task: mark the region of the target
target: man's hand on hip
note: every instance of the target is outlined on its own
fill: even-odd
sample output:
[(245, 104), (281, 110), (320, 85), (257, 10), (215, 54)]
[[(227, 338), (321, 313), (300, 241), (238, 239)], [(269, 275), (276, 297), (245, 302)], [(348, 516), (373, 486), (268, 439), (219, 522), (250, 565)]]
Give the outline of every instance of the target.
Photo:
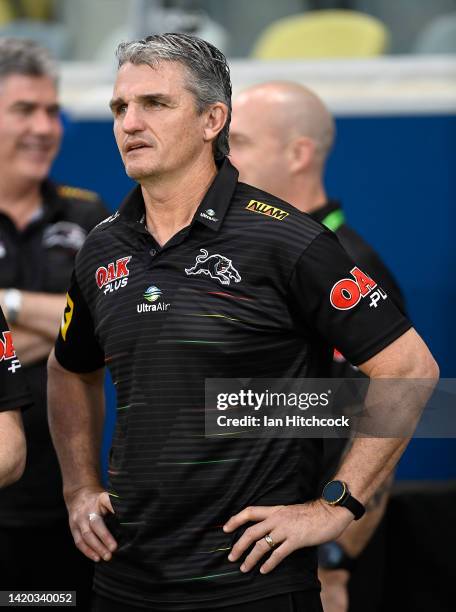
[(109, 561), (117, 547), (117, 543), (106, 527), (103, 517), (110, 512), (115, 514), (108, 493), (100, 487), (84, 487), (66, 496), (70, 528), (77, 548), (86, 556), (97, 563), (101, 559)]
[(252, 549), (241, 566), (241, 571), (249, 572), (264, 555), (271, 553), (266, 561), (260, 568), (260, 573), (265, 574), (271, 571), (287, 556), (294, 551), (300, 548), (317, 545), (324, 542), (336, 539), (353, 520), (353, 516), (349, 510), (340, 507), (332, 508), (321, 500), (317, 500), (303, 504), (284, 506), (274, 506), (268, 507), (256, 506), (247, 508), (231, 518), (224, 526), (224, 531), (228, 534), (247, 522), (256, 522), (256, 525), (249, 527), (234, 545), (228, 558), (231, 561), (236, 561), (253, 545)]

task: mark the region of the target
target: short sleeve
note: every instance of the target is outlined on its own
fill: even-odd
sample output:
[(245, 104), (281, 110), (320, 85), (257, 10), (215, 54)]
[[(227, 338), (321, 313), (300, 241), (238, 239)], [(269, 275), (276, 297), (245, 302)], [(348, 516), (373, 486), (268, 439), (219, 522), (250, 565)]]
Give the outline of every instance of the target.
[(104, 354), (96, 339), (92, 317), (86, 302), (77, 282), (75, 272), (73, 272), (69, 289), (67, 295), (67, 301), (55, 347), (55, 355), (58, 362), (66, 369), (73, 372), (82, 373), (96, 371), (104, 366)]
[(352, 261), (340, 244), (335, 235), (329, 232), (323, 232), (317, 236), (301, 256), (294, 269), (290, 280), (289, 291), (290, 310), (300, 325), (312, 331), (316, 331), (332, 346), (336, 347), (352, 364), (357, 365), (366, 361), (385, 348), (409, 329), (412, 323), (400, 312), (386, 292), (379, 284)]
[(28, 407), (32, 402), (26, 382), (21, 369), (21, 365), (14, 348), (12, 335), (8, 328), (7, 323), (0, 308), (0, 412), (20, 408)]

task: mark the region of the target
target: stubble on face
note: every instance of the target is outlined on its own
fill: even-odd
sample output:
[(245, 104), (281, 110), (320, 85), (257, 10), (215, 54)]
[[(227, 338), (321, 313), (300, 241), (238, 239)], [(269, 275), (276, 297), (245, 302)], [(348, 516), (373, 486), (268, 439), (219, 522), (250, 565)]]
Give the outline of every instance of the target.
[(114, 117), (114, 134), (128, 176), (139, 182), (179, 172), (197, 156), (202, 144), (201, 116), (197, 112), (194, 96), (186, 87), (187, 72), (179, 62), (164, 61), (153, 68), (145, 64), (135, 65), (127, 62), (120, 68), (116, 80), (111, 107)]

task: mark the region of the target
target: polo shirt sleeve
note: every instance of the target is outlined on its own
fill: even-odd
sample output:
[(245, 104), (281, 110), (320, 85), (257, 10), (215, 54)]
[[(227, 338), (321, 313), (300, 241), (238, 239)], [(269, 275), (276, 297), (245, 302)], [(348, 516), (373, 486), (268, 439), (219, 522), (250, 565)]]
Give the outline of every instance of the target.
[(8, 327), (2, 311), (0, 310), (0, 412), (28, 407), (32, 402), (27, 385), (21, 371), (21, 366), (16, 354), (13, 344), (13, 339)]
[(67, 293), (67, 301), (55, 347), (55, 356), (60, 365), (70, 371), (78, 373), (92, 372), (105, 366), (105, 358), (104, 353), (96, 339), (93, 321), (90, 311), (77, 281), (75, 272), (73, 272), (69, 289)]
[(382, 287), (349, 257), (333, 233), (325, 230), (315, 238), (302, 254), (294, 268), (289, 285), (289, 304), (292, 315), (300, 327), (317, 334), (339, 350), (352, 364), (359, 365), (374, 356), (411, 328), (411, 323), (398, 309)]

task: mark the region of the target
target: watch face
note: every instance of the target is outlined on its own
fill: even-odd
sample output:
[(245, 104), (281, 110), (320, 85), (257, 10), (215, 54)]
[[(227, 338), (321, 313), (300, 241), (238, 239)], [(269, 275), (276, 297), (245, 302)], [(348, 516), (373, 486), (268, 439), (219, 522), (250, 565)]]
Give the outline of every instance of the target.
[(328, 483), (325, 487), (322, 495), (324, 500), (330, 504), (336, 504), (344, 497), (346, 490), (345, 484), (341, 481), (336, 480)]

